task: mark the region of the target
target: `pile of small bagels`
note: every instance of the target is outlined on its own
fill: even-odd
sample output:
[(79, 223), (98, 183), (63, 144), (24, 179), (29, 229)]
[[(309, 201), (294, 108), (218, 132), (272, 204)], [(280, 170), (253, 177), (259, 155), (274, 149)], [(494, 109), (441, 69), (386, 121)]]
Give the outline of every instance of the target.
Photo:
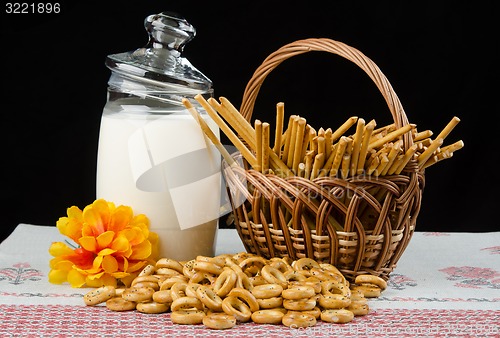
[(114, 311), (129, 311), (134, 310), (144, 313), (156, 314), (170, 312), (170, 317), (173, 323), (191, 325), (202, 324), (211, 329), (229, 329), (237, 324), (251, 321), (261, 324), (282, 324), (291, 328), (301, 328), (314, 326), (318, 320), (331, 323), (348, 323), (355, 317), (368, 314), (369, 310), (367, 299), (379, 296), (387, 286), (386, 281), (374, 275), (358, 275), (353, 283), (349, 282), (335, 266), (308, 258), (300, 258), (293, 261), (287, 257), (266, 259), (260, 256), (247, 253), (239, 253), (234, 255), (226, 254), (213, 257), (198, 256), (193, 261), (181, 262), (167, 258), (161, 258), (154, 264), (147, 264), (130, 285), (121, 287), (105, 286), (93, 290), (84, 295), (85, 305), (93, 306), (105, 303), (107, 308)]

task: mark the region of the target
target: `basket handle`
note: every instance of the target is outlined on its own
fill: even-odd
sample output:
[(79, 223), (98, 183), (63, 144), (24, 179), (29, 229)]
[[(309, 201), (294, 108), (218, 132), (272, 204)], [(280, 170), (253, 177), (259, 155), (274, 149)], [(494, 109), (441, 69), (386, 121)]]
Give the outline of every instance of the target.
[[(362, 69), (373, 81), (385, 99), (393, 118), (396, 127), (399, 128), (409, 124), (408, 120), (400, 101), (388, 80), (375, 63), (358, 50), (343, 43), (334, 40), (323, 38), (311, 38), (293, 42), (282, 47), (268, 56), (256, 70), (245, 88), (240, 111), (247, 121), (251, 121), (254, 105), (261, 86), (268, 74), (278, 66), (282, 62), (291, 57), (312, 51), (322, 51), (336, 54), (354, 63)], [(403, 146), (406, 151), (413, 143), (410, 132), (403, 135)]]

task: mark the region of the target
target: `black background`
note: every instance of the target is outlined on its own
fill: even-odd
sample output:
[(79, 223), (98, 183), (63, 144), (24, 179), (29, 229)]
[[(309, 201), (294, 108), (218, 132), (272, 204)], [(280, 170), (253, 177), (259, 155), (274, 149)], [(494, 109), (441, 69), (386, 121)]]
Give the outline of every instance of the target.
[[(184, 55), (214, 82), (215, 96), (225, 96), (238, 107), (244, 88), (254, 71), (266, 56), (287, 43), (303, 38), (322, 37), (339, 40), (360, 50), (377, 64), (388, 78), (399, 97), (411, 122), (421, 130), (430, 129), (438, 133), (455, 114), (462, 120), (445, 142), (449, 144), (462, 138), (466, 145), (455, 156), (428, 169), (422, 209), (416, 226), (419, 231), (499, 231), (495, 209), (497, 202), (497, 169), (493, 162), (498, 153), (497, 143), (498, 125), (498, 72), (498, 36), (493, 32), (498, 13), (494, 11), (493, 1), (365, 1), (175, 1), (98, 1), (62, 2), (60, 14), (2, 14), (2, 195), (1, 240), (20, 222), (52, 226), (70, 205), (76, 205), (82, 208), (95, 199), (95, 168), (100, 117), (106, 100), (106, 87), (110, 72), (104, 65), (105, 55), (133, 50), (146, 44), (148, 38), (142, 24), (145, 16), (167, 10), (181, 13), (197, 30), (197, 37), (185, 47)], [(390, 113), (375, 86), (360, 69), (339, 57), (323, 53), (309, 53), (289, 60), (281, 65), (266, 79), (258, 98), (254, 116), (272, 123), (277, 102), (284, 101), (286, 113), (303, 115), (313, 127), (335, 128), (353, 114), (368, 119), (375, 118), (380, 126), (391, 122)]]

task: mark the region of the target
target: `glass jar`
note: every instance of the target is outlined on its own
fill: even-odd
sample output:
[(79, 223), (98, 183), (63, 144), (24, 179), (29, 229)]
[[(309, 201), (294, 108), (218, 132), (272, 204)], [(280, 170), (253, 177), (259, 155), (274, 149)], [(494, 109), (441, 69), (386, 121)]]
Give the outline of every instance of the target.
[[(181, 260), (193, 259), (198, 255), (214, 256), (221, 195), (220, 154), (205, 137), (199, 126), (182, 104), (182, 98), (192, 98), (198, 93), (207, 98), (213, 94), (212, 82), (194, 67), (181, 54), (185, 45), (195, 36), (195, 29), (186, 20), (174, 13), (164, 12), (146, 17), (144, 26), (149, 34), (149, 43), (144, 47), (131, 52), (109, 55), (106, 60), (106, 65), (112, 72), (108, 84), (108, 98), (102, 115), (98, 149), (96, 195), (118, 205), (128, 205), (137, 213), (144, 213), (150, 219), (150, 230), (156, 232), (160, 239), (160, 256)], [(220, 136), (218, 127), (195, 101), (191, 100), (216, 135)]]

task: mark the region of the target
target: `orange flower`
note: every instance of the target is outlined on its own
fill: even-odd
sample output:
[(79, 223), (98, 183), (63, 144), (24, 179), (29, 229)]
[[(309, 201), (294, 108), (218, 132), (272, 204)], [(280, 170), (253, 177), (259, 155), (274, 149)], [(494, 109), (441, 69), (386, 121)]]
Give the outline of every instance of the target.
[(111, 202), (100, 199), (87, 206), (82, 210), (75, 206), (68, 208), (66, 217), (62, 217), (58, 220), (56, 225), (60, 233), (70, 238), (79, 246), (75, 249), (62, 242), (53, 242), (48, 252), (54, 257), (50, 262), (49, 282), (57, 284), (68, 282), (74, 287), (96, 287), (104, 285), (117, 285), (118, 279), (127, 286), (148, 262), (153, 262), (158, 256), (158, 237), (156, 233), (149, 231), (149, 219), (143, 214), (134, 216), (131, 208), (127, 206), (116, 206)]

